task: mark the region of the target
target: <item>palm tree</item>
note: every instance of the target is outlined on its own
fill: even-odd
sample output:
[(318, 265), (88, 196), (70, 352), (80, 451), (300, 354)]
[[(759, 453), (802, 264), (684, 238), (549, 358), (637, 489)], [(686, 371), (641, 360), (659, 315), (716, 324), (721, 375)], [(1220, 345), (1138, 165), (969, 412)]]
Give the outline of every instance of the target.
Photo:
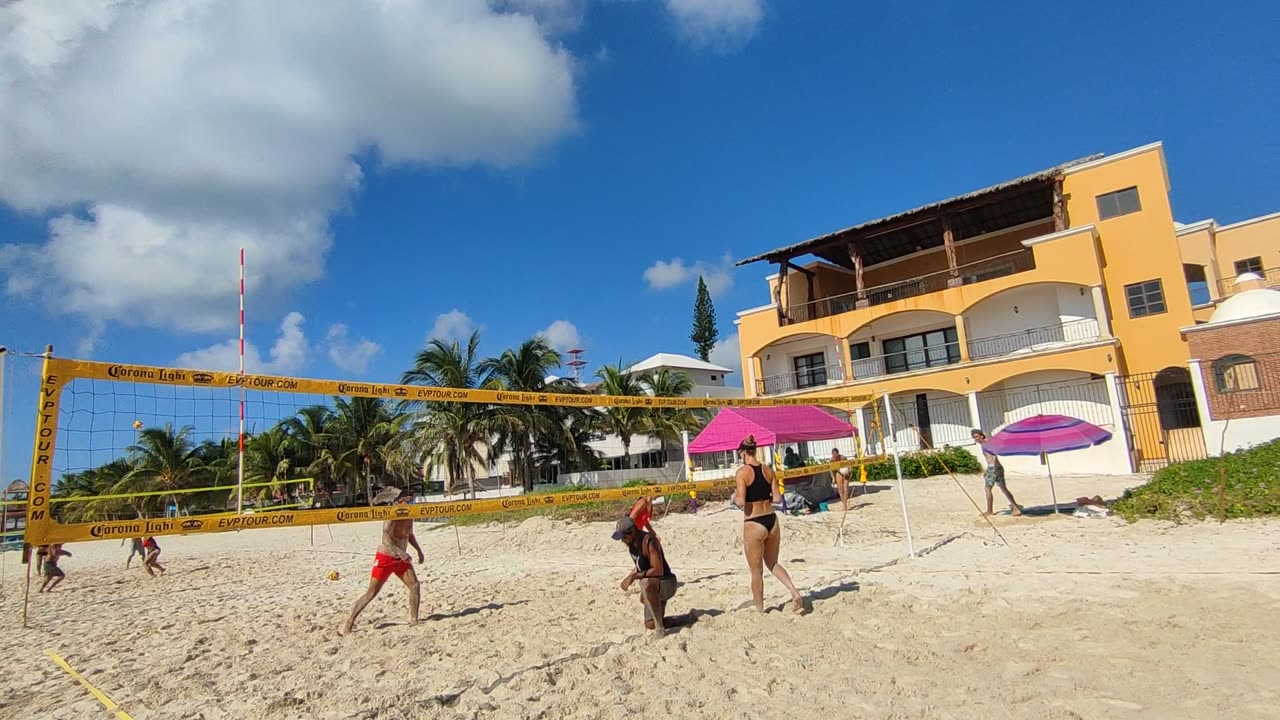
[(261, 488), (257, 495), (260, 503), (279, 489), (279, 482), (289, 480), (293, 462), (291, 438), (285, 430), (283, 423), (279, 423), (267, 431), (251, 437), (246, 441), (244, 464), (244, 473), (246, 482), (272, 482), (272, 486)]
[(301, 469), (312, 476), (317, 490), (324, 495), (331, 493), (335, 486), (335, 466), (332, 455), (325, 444), (331, 430), (330, 426), (334, 421), (334, 414), (330, 408), (320, 405), (304, 407), (294, 416), (281, 422), (281, 427), (288, 436), (293, 457), (292, 467)]
[(99, 520), (131, 518), (144, 511), (146, 498), (134, 498), (130, 500), (97, 500), (97, 496), (110, 495), (132, 469), (126, 460), (118, 458), (103, 465), (80, 472), (64, 475), (54, 487), (53, 496), (60, 498), (76, 498), (75, 502), (56, 505), (55, 514), (60, 522), (87, 522)]
[(405, 423), (405, 414), (392, 412), (389, 403), (381, 399), (365, 397), (336, 397), (334, 414), (323, 443), (341, 474), (358, 482), (362, 474), (364, 478), (366, 495), (372, 503), (371, 477), (375, 474), (380, 477), (385, 476), (387, 465), (386, 459), (390, 448), (399, 442)]
[[(419, 464), (428, 472), (443, 467), (447, 477), (447, 488), (451, 491), (461, 482), (467, 482), (470, 494), (474, 495), (475, 465), (489, 465), (491, 458), (485, 452), (492, 440), (496, 419), (492, 407), (483, 404), (406, 401), (400, 409), (408, 414), (408, 426), (396, 448), (394, 462), (400, 466)], [(479, 356), (479, 333), (474, 331), (465, 344), (434, 339), (415, 357), (413, 366), (402, 374), (401, 383), (430, 386), (473, 389), (494, 387), (493, 364)]]
[[(666, 457), (666, 447), (669, 442), (679, 443), (683, 432), (696, 432), (704, 426), (708, 417), (704, 410), (694, 410), (675, 408), (654, 408), (648, 414), (649, 427), (647, 432), (659, 438), (662, 444), (664, 461)], [(648, 393), (656, 397), (681, 397), (689, 395), (693, 388), (693, 382), (686, 373), (663, 368), (641, 379)]]
[(199, 486), (201, 481), (212, 475), (212, 470), (206, 463), (201, 447), (192, 442), (190, 435), (193, 427), (187, 426), (175, 431), (170, 423), (161, 428), (147, 428), (139, 431), (137, 444), (127, 447), (129, 462), (132, 468), (117, 485), (116, 492), (127, 491), (139, 492), (156, 491), (166, 491), (170, 496), (175, 507), (179, 506), (177, 492)]
[[(504, 406), (495, 413), (499, 420), (500, 429), (496, 441), (496, 450), (510, 449), (513, 460), (513, 470), (518, 469), (524, 491), (532, 491), (539, 464), (537, 451), (538, 444), (564, 444), (563, 450), (571, 454), (574, 450), (564, 431), (565, 426), (574, 415), (571, 409), (547, 406)], [(503, 389), (519, 392), (548, 393), (577, 393), (582, 391), (573, 382), (561, 379), (548, 380), (550, 372), (561, 366), (562, 356), (540, 336), (525, 340), (518, 348), (507, 350), (489, 362), (494, 376)]]
[(602, 454), (590, 445), (591, 442), (603, 439), (603, 434), (596, 428), (598, 421), (593, 411), (576, 410), (570, 414), (559, 427), (560, 432), (546, 433), (538, 437), (535, 449), (535, 458), (539, 466), (556, 465), (564, 472), (579, 472), (600, 469)]
[[(607, 433), (618, 436), (623, 446), (624, 454), (624, 469), (631, 468), (630, 445), (634, 435), (647, 432), (651, 426), (649, 417), (651, 408), (642, 407), (608, 407), (602, 409), (599, 416), (599, 428)], [(646, 394), (649, 375), (645, 373), (628, 373), (620, 362), (616, 365), (605, 365), (596, 373), (601, 382), (598, 388), (601, 394), (615, 396), (642, 396)]]

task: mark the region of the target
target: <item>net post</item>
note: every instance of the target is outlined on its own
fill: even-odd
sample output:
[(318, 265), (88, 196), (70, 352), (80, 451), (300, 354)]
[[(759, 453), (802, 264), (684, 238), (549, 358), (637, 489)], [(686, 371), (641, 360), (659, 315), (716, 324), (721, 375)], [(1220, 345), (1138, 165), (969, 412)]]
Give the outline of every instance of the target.
[(887, 442), (891, 445), (900, 498), (901, 508), (903, 515), (910, 555), (914, 559), (916, 555), (905, 494), (904, 482), (895, 431), (889, 395), (887, 391), (882, 396), (886, 416), (885, 421), (889, 430)]
[(686, 480), (692, 482), (693, 480), (693, 465), (689, 449), (689, 432), (686, 430), (681, 432), (684, 458), (684, 464), (686, 475)]
[(245, 390), (244, 386), (245, 364), (245, 310), (244, 306), (245, 292), (245, 250), (242, 246), (239, 250), (239, 375), (240, 379), (239, 388), (239, 417), (237, 487), (237, 515), (243, 514), (243, 492), (245, 441)]

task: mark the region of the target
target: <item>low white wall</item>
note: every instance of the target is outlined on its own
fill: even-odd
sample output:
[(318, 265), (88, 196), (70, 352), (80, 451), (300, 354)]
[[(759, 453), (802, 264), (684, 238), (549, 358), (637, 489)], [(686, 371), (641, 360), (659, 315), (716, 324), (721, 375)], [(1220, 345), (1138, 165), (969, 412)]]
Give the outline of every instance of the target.
[(571, 485), (581, 484), (599, 488), (619, 487), (631, 480), (644, 479), (656, 484), (682, 481), (684, 473), (682, 461), (668, 463), (660, 468), (594, 471), (577, 473), (566, 473), (559, 475), (558, 484)]
[(1128, 451), (1122, 438), (1116, 433), (1112, 439), (1098, 445), (1085, 449), (1051, 454), (1049, 458), (1050, 466), (1042, 465), (1038, 457), (1010, 456), (1000, 458), (1007, 474), (1021, 476), (1047, 476), (1050, 467), (1055, 475), (1078, 474), (1110, 474), (1121, 475), (1131, 473), (1130, 469)]
[(1234, 419), (1228, 421), (1208, 420), (1204, 425), (1205, 446), (1210, 456), (1216, 456), (1226, 452), (1231, 452), (1273, 440), (1280, 437), (1280, 415), (1250, 418)]

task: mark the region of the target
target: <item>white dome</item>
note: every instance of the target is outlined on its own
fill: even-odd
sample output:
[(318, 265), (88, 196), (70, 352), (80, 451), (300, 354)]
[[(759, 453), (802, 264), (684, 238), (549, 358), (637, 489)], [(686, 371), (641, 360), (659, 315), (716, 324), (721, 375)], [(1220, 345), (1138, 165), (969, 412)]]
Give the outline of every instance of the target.
[(1208, 324), (1224, 323), (1271, 315), (1280, 314), (1280, 291), (1269, 289), (1253, 289), (1234, 295), (1221, 303), (1210, 317)]

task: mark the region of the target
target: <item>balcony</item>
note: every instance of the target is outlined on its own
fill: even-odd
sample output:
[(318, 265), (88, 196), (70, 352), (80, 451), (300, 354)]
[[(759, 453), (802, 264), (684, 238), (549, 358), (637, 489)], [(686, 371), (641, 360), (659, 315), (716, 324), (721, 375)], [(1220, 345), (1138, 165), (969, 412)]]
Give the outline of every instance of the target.
[(859, 296), (865, 298), (865, 306), (875, 306), (913, 297), (925, 295), (960, 285), (970, 285), (1036, 269), (1033, 250), (1027, 249), (995, 256), (981, 261), (957, 267), (955, 276), (948, 270), (925, 275), (906, 281), (864, 289), (861, 293), (855, 292), (838, 295), (788, 307), (787, 316), (794, 324), (849, 312), (864, 305), (859, 305)]
[[(1254, 274), (1262, 275), (1264, 286), (1270, 288), (1280, 288), (1280, 268), (1270, 268)], [(1230, 278), (1224, 278), (1219, 281), (1220, 295), (1223, 298), (1229, 297), (1239, 292), (1235, 286), (1237, 278), (1232, 277)]]
[(767, 376), (757, 380), (757, 394), (762, 395), (774, 395), (812, 388), (819, 388), (832, 383), (841, 383), (844, 379), (844, 369), (839, 363), (830, 365), (806, 368), (784, 373)]
[(1093, 318), (1084, 318), (1053, 325), (1029, 329), (1015, 333), (970, 339), (968, 343), (969, 359), (974, 361), (1050, 349), (1059, 345), (1094, 341), (1100, 337), (1100, 329), (1098, 321)]
[(757, 393), (762, 396), (783, 394), (823, 387), (831, 384), (848, 384), (892, 376), (925, 374), (956, 366), (985, 363), (1001, 359), (1013, 359), (1044, 353), (1055, 352), (1093, 343), (1103, 338), (1102, 327), (1096, 318), (1087, 317), (1010, 333), (969, 338), (965, 346), (968, 351), (968, 361), (963, 359), (960, 342), (923, 342), (915, 347), (853, 359), (851, 363), (851, 377), (845, 382), (844, 369), (838, 364), (803, 369), (792, 372), (767, 376), (756, 381)]

